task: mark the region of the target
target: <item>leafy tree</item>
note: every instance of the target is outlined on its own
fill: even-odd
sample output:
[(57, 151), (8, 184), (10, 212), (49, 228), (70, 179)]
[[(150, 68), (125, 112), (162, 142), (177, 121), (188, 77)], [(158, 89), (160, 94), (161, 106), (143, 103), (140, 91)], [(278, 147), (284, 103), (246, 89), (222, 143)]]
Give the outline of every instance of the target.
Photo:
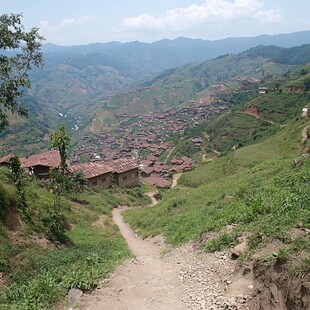
[(306, 78), (308, 79), (305, 79), (304, 84), (304, 91), (307, 92), (310, 90), (310, 78)]
[(21, 97), (24, 89), (32, 87), (31, 86), (28, 73), (32, 68), (33, 66), (40, 67), (43, 65), (43, 58), (41, 50), (41, 42), (44, 38), (38, 34), (38, 28), (33, 28), (27, 32), (21, 22), (22, 14), (5, 14), (0, 16), (0, 53), (0, 133), (8, 124), (7, 112), (16, 113), (22, 116), (27, 116), (27, 109), (18, 105), (16, 99)]
[(66, 133), (65, 125), (62, 125), (59, 130), (51, 134), (51, 141), (52, 147), (58, 149), (60, 153), (61, 161), (61, 162), (60, 168), (63, 175), (66, 172), (67, 168), (67, 151), (70, 146), (70, 138), (67, 132)]
[(57, 168), (52, 168), (50, 172), (51, 180), (51, 185), (54, 195), (54, 209), (58, 211), (60, 207), (61, 198), (65, 189), (66, 185), (68, 182), (68, 177), (66, 173), (67, 171), (67, 151), (70, 146), (70, 138), (63, 124), (59, 129), (51, 134), (51, 143), (52, 147), (57, 148), (59, 151), (61, 159), (60, 172)]

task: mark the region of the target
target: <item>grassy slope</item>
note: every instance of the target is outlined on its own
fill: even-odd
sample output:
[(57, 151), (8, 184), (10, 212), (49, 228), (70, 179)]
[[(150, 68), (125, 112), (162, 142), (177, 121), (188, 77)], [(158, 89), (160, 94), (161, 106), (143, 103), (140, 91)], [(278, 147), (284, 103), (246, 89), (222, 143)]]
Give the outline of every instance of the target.
[[(0, 221), (0, 271), (8, 276), (7, 288), (0, 293), (0, 309), (52, 309), (54, 304), (63, 299), (70, 288), (78, 288), (85, 291), (95, 288), (100, 279), (112, 271), (119, 262), (131, 254), (117, 228), (111, 221), (111, 209), (119, 204), (136, 205), (149, 203), (149, 198), (143, 195), (141, 189), (123, 190), (111, 190), (103, 192), (88, 192), (77, 197), (82, 204), (63, 199), (62, 213), (72, 228), (65, 233), (70, 245), (54, 244), (46, 241), (45, 237), (52, 238), (51, 232), (48, 228), (48, 219), (51, 220), (52, 205), (53, 197), (46, 189), (28, 180), (26, 190), (26, 199), (32, 222), (23, 221), (23, 225), (14, 233), (10, 232)], [(1, 201), (7, 202), (5, 207), (1, 205), (2, 214), (6, 208), (14, 208), (14, 188), (9, 179), (8, 172), (2, 169), (1, 174), (0, 189)], [(41, 244), (50, 244), (47, 248)]]
[[(151, 209), (126, 211), (125, 217), (134, 229), (139, 229), (143, 236), (158, 234), (164, 234), (167, 242), (175, 245), (200, 238), (206, 231), (222, 231), (227, 224), (239, 224), (231, 236), (221, 232), (217, 239), (206, 244), (207, 250), (218, 250), (236, 243), (236, 238), (246, 232), (251, 232), (249, 253), (261, 245), (261, 240), (276, 239), (285, 243), (287, 248), (292, 251), (299, 251), (301, 247), (310, 250), (309, 240), (292, 240), (289, 235), (291, 229), (295, 228), (298, 222), (302, 221), (306, 227), (310, 228), (310, 195), (309, 191), (310, 173), (310, 160), (306, 159), (304, 163), (296, 166), (292, 165), (292, 159), (302, 153), (305, 146), (301, 141), (301, 129), (310, 123), (308, 119), (292, 121), (284, 127), (275, 135), (258, 144), (247, 146), (218, 159), (217, 161), (202, 165), (192, 172), (184, 174), (179, 181), (179, 186), (167, 192), (159, 205)], [(260, 236), (266, 236), (260, 240)]]
[[(235, 244), (239, 235), (251, 232), (249, 254), (268, 240), (277, 239), (284, 247), (286, 252), (297, 252), (303, 249), (310, 249), (309, 239), (302, 238), (292, 239), (290, 233), (300, 221), (309, 229), (310, 197), (309, 189), (310, 175), (310, 162), (309, 158), (299, 165), (292, 165), (293, 159), (309, 149), (309, 139), (302, 142), (301, 131), (310, 124), (309, 118), (300, 119), (301, 109), (309, 102), (309, 93), (284, 93), (276, 91), (238, 106), (228, 116), (222, 116), (185, 134), (181, 149), (191, 134), (204, 136), (205, 130), (209, 136), (209, 145), (227, 153), (210, 164), (199, 165), (196, 170), (182, 175), (178, 187), (166, 193), (162, 202), (154, 209), (129, 211), (124, 215), (134, 229), (140, 229), (142, 236), (164, 234), (168, 243), (177, 244), (200, 238), (206, 231), (219, 231), (219, 237), (205, 244), (207, 250), (216, 250)], [(301, 74), (300, 69), (279, 80), (269, 82), (281, 87), (289, 81), (293, 81), (299, 78)], [(231, 236), (223, 233), (225, 226), (230, 224), (238, 224)], [(257, 108), (260, 119), (244, 113), (247, 108)], [(236, 144), (240, 146), (248, 145), (231, 152), (231, 147)], [(309, 250), (305, 258), (309, 260)], [(177, 145), (175, 152), (179, 151)]]

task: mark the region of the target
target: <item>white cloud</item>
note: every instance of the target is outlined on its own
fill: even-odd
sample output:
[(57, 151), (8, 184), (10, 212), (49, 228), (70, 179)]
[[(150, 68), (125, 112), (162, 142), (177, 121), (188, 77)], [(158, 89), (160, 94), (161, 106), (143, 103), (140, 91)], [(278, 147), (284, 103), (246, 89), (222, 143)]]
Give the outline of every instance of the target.
[(281, 16), (273, 10), (269, 10), (267, 11), (260, 11), (256, 13), (255, 13), (254, 17), (258, 18), (259, 19), (261, 23), (271, 23), (278, 22), (282, 20)]
[(64, 26), (72, 24), (76, 21), (75, 20), (74, 18), (63, 18), (63, 19), (60, 24), (59, 26), (61, 27)]
[(45, 27), (44, 28), (49, 26), (50, 22), (47, 20), (41, 20), (39, 23), (41, 27)]
[(201, 5), (194, 4), (187, 7), (183, 7), (170, 10), (161, 16), (157, 17), (145, 13), (137, 17), (124, 18), (122, 25), (127, 28), (138, 29), (169, 30), (178, 30), (189, 29), (197, 25), (208, 22), (223, 22), (243, 18), (253, 17), (258, 19), (262, 22), (280, 21), (281, 17), (273, 10), (266, 11), (262, 10), (264, 4), (256, 0), (236, 0), (232, 1), (226, 0), (207, 0)]

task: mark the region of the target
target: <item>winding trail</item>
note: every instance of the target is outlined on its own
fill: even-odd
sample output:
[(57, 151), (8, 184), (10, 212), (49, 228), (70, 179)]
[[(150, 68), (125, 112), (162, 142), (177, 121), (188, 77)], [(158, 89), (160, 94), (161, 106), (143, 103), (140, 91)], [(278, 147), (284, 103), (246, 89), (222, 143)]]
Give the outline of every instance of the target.
[(177, 183), (182, 174), (183, 173), (176, 173), (178, 174), (174, 174), (173, 177), (173, 181), (171, 187), (172, 188), (178, 185), (177, 184)]
[(308, 138), (308, 130), (309, 126), (305, 126), (307, 127), (303, 128), (302, 133), (302, 142), (306, 141)]
[[(136, 235), (123, 219), (122, 212), (129, 207), (120, 207), (113, 210), (113, 220), (126, 240), (131, 251), (135, 255), (135, 259), (127, 260), (117, 268), (115, 272), (107, 279), (103, 280), (98, 289), (90, 294), (84, 294), (78, 302), (78, 309), (91, 310), (181, 310), (189, 309), (194, 310), (221, 310), (225, 309), (242, 310), (250, 310), (246, 303), (247, 296), (251, 295), (252, 279), (247, 275), (233, 273), (237, 263), (231, 260), (227, 254), (219, 252), (215, 254), (198, 252), (194, 247), (194, 243), (189, 243), (179, 248), (173, 249), (166, 247), (162, 237), (143, 239)], [(147, 193), (152, 199), (151, 207), (157, 203), (153, 193)]]
[(181, 300), (184, 295), (184, 291), (178, 279), (181, 267), (177, 264), (170, 263), (162, 259), (162, 252), (164, 249), (163, 245), (150, 240), (143, 240), (132, 231), (128, 224), (123, 221), (122, 213), (127, 207), (122, 207), (113, 210), (113, 220), (126, 240), (130, 249), (137, 258), (125, 261), (115, 272), (110, 278), (107, 286), (101, 288), (90, 295), (84, 295), (82, 302), (83, 306), (82, 309), (95, 310), (99, 309), (120, 310), (186, 310), (185, 304)]

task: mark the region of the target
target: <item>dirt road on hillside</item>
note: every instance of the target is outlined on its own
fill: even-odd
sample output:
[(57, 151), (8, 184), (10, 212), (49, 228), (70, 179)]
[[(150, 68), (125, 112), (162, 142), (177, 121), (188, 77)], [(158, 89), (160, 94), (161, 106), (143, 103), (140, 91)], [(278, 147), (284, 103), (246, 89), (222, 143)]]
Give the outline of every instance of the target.
[(104, 287), (89, 296), (85, 296), (83, 301), (84, 305), (83, 309), (95, 310), (99, 309), (120, 310), (173, 310), (186, 310), (185, 304), (181, 301), (185, 293), (179, 282), (178, 277), (181, 267), (165, 261), (161, 257), (161, 253), (162, 247), (152, 242), (137, 237), (127, 224), (123, 221), (121, 213), (125, 208), (121, 208), (113, 210), (113, 219), (120, 229), (121, 233), (125, 237), (129, 247), (136, 257), (136, 259), (127, 261), (121, 266), (116, 271), (112, 276), (107, 287)]
[(166, 248), (162, 236), (143, 240), (133, 232), (123, 220), (122, 213), (126, 208), (122, 207), (113, 210), (113, 220), (117, 224), (129, 247), (136, 257), (126, 261), (106, 280), (101, 284), (99, 289), (89, 294), (83, 294), (79, 309), (90, 310), (183, 310), (187, 309), (196, 310), (220, 310), (224, 309), (239, 310), (250, 310), (247, 306), (247, 299), (253, 290), (251, 275), (234, 274), (235, 262), (231, 260), (227, 253), (208, 254), (199, 252), (190, 243), (176, 249)]

